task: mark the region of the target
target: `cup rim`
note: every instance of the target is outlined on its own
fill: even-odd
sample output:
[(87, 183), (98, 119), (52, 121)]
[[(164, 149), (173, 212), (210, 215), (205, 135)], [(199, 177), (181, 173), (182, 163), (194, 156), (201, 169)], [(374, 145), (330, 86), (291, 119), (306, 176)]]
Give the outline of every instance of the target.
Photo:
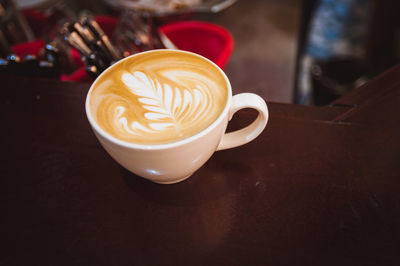
[[(173, 148), (181, 146), (196, 140), (207, 134), (215, 128), (227, 115), (232, 99), (232, 90), (230, 82), (223, 70), (212, 61), (205, 57), (195, 53), (187, 51), (170, 49), (155, 49), (134, 54), (124, 58), (118, 61), (114, 64), (110, 66), (99, 75), (91, 85), (86, 96), (85, 107), (86, 115), (91, 126), (95, 132), (110, 142), (123, 147), (145, 150), (157, 150)], [(118, 139), (108, 133), (99, 126), (92, 116), (89, 106), (90, 94), (101, 76), (110, 71), (115, 66), (131, 58), (144, 54), (156, 52), (160, 52), (161, 51), (171, 51), (195, 56), (204, 60), (213, 65), (222, 75), (226, 82), (228, 91), (226, 103), (222, 111), (216, 120), (207, 127), (194, 135), (188, 137), (177, 141), (159, 144), (143, 144), (133, 143)]]

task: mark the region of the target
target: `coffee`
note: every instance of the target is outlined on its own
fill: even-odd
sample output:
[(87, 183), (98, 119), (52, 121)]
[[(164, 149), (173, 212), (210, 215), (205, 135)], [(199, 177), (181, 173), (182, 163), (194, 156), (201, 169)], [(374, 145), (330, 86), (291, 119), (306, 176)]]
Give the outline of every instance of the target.
[[(260, 96), (250, 93), (243, 93), (232, 96), (230, 84), (223, 71), (210, 61), (193, 53), (173, 50), (154, 50), (133, 55), (118, 62), (102, 73), (91, 86), (86, 99), (85, 108), (89, 123), (100, 143), (116, 162), (133, 173), (157, 183), (168, 184), (180, 182), (189, 177), (207, 161), (215, 151), (228, 149), (246, 144), (254, 139), (263, 131), (268, 120), (268, 111), (266, 103)], [(258, 112), (257, 118), (249, 125), (236, 131), (225, 133), (228, 121), (236, 112), (245, 108), (252, 108)]]
[(215, 65), (202, 58), (192, 54), (177, 51), (165, 50), (157, 50), (150, 53), (145, 53), (120, 61), (105, 72), (97, 79), (90, 94), (89, 103), (90, 112), (98, 125), (106, 132), (117, 139), (133, 143), (144, 144), (160, 144), (174, 142), (195, 135), (209, 126), (216, 120), (225, 107), (229, 91), (225, 77)]

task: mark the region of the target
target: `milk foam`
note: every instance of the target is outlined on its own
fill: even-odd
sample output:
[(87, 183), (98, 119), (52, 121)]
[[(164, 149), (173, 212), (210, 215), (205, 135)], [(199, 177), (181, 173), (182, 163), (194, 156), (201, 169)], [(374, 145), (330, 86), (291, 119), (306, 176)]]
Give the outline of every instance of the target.
[(119, 139), (137, 143), (165, 143), (175, 141), (193, 135), (209, 126), (218, 116), (222, 111), (225, 105), (228, 91), (225, 84), (224, 78), (214, 66), (204, 60), (191, 55), (164, 51), (158, 57), (142, 58), (114, 66), (109, 72), (102, 75), (97, 82), (92, 92), (90, 101), (91, 111), (95, 115), (96, 121), (106, 132)]

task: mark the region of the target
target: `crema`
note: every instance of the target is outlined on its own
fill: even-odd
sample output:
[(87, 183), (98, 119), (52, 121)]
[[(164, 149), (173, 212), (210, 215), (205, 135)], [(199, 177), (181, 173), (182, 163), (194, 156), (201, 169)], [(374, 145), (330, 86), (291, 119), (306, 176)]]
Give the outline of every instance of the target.
[(104, 72), (96, 81), (90, 95), (89, 103), (90, 111), (97, 124), (107, 133), (120, 140), (140, 144), (160, 144), (178, 141), (197, 134), (212, 124), (219, 116), (225, 107), (228, 95), (227, 81), (215, 65), (200, 57), (187, 53), (168, 50), (160, 50), (149, 53), (145, 53), (120, 61)]

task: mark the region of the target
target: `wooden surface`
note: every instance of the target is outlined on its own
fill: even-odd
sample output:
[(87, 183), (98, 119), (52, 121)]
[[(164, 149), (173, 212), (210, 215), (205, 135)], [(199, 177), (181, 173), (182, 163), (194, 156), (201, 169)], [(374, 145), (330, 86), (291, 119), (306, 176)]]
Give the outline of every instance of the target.
[[(89, 85), (23, 78), (2, 77), (2, 93), (0, 105), (3, 124), (0, 163), (0, 265), (400, 265), (400, 163), (400, 65), (329, 106), (323, 107), (307, 107), (269, 102), (270, 121), (265, 132), (250, 144), (234, 149), (218, 152), (197, 172), (189, 180), (173, 185), (157, 185), (133, 175), (114, 162), (98, 143), (89, 126), (84, 111), (84, 101)], [(235, 128), (247, 123), (254, 117), (254, 113), (243, 111), (234, 116), (231, 127)]]

